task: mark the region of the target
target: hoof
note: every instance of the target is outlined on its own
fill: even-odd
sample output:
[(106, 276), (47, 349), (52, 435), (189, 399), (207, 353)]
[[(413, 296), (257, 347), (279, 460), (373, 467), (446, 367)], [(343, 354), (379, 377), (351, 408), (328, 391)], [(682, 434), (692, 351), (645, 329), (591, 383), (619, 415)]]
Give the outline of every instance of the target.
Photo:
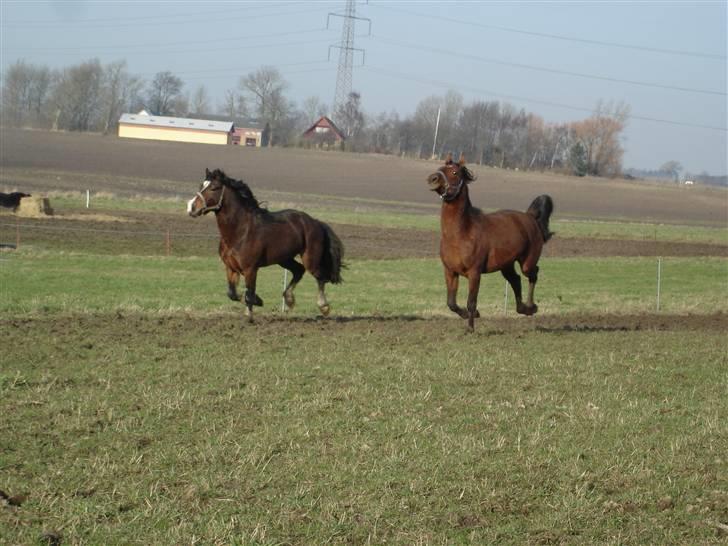
[(237, 293), (228, 291), (230, 292), (227, 293), (228, 298), (233, 301), (241, 301), (242, 298)]
[(256, 306), (262, 307), (264, 304), (262, 299), (256, 295), (254, 303), (255, 307)]
[(326, 304), (326, 305), (319, 307), (320, 311), (324, 317), (328, 317), (330, 313), (331, 310), (330, 305)]
[(523, 304), (519, 304), (517, 307), (517, 313), (527, 316), (531, 316), (537, 313), (538, 309), (538, 306), (534, 304), (535, 305), (530, 306)]
[(285, 310), (288, 311), (292, 311), (295, 306), (295, 297), (292, 293), (290, 294), (286, 292), (283, 293), (283, 294), (285, 306)]

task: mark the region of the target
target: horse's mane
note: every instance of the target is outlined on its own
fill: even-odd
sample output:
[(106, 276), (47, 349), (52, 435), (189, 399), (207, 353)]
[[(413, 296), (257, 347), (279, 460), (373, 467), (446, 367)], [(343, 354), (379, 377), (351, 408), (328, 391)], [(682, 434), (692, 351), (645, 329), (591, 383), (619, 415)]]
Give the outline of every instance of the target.
[(249, 186), (242, 180), (238, 180), (228, 177), (221, 169), (215, 169), (212, 174), (212, 177), (220, 181), (222, 184), (236, 192), (241, 199), (244, 205), (256, 211), (268, 212), (265, 207), (261, 206), (253, 194)]

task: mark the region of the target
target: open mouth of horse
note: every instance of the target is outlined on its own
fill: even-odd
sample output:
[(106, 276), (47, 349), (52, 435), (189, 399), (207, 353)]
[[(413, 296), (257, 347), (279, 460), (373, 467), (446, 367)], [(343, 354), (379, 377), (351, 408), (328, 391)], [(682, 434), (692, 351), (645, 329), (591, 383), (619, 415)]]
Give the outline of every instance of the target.
[(431, 191), (437, 191), (441, 188), (443, 176), (440, 172), (435, 172), (427, 177), (427, 181)]

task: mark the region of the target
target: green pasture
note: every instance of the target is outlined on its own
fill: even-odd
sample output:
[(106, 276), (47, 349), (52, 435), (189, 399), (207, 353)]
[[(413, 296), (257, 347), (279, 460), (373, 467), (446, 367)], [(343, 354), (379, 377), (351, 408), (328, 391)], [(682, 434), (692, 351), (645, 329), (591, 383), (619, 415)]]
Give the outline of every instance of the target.
[[(722, 525), (728, 516), (728, 380), (725, 333), (717, 331), (570, 329), (509, 333), (480, 328), (468, 335), (456, 320), (385, 317), (346, 321), (305, 320), (294, 316), (245, 326), (227, 313), (152, 313), (143, 307), (166, 309), (161, 292), (128, 308), (79, 313), (80, 299), (54, 302), (41, 295), (50, 290), (39, 286), (40, 298), (25, 309), (17, 302), (0, 317), (4, 345), (0, 381), (0, 487), (14, 503), (0, 505), (0, 544), (237, 544), (242, 545), (323, 544), (724, 544)], [(182, 295), (174, 278), (168, 299), (205, 308), (217, 307), (220, 291), (208, 292), (204, 274)], [(45, 279), (72, 294), (85, 291), (68, 259), (57, 265), (66, 274)], [(89, 288), (90, 307), (111, 301), (120, 288)], [(118, 271), (126, 288), (152, 285), (129, 280), (130, 264)], [(335, 295), (340, 308), (346, 306), (343, 289)]]
[[(229, 301), (225, 295), (227, 285), (222, 265), (217, 257), (146, 257), (129, 255), (111, 256), (25, 251), (4, 253), (0, 274), (3, 296), (0, 300), (0, 312), (18, 314), (95, 312), (109, 310), (170, 311), (242, 311), (241, 304)], [(658, 262), (656, 258), (543, 259), (536, 294), (541, 314), (560, 314), (577, 312), (600, 313), (642, 313), (656, 311)], [(341, 285), (329, 285), (327, 292), (337, 316), (415, 316), (452, 315), (445, 305), (445, 289), (441, 263), (436, 259), (404, 259), (400, 260), (354, 260), (349, 263)], [(660, 310), (669, 313), (708, 313), (728, 310), (728, 261), (720, 258), (663, 258), (660, 267)], [(478, 306), (485, 315), (513, 313), (513, 296), (498, 273), (483, 276)], [(256, 290), (266, 303), (261, 313), (279, 313), (285, 271), (277, 266), (260, 269)], [(298, 305), (292, 313), (297, 316), (315, 316), (316, 284), (310, 275), (306, 275), (296, 291)], [(463, 305), (467, 294), (467, 283), (462, 280), (459, 299)]]

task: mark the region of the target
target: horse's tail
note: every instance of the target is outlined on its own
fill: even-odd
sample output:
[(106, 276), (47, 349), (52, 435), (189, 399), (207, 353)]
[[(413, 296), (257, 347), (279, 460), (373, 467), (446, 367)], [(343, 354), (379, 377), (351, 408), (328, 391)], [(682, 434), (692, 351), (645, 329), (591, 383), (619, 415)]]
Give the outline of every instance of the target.
[(324, 232), (323, 253), (321, 261), (321, 279), (334, 284), (342, 283), (341, 273), (341, 269), (345, 267), (343, 263), (344, 249), (343, 243), (328, 224), (321, 222)]
[(536, 220), (545, 242), (551, 238), (553, 234), (549, 228), (549, 222), (553, 209), (553, 200), (549, 195), (543, 194), (534, 199), (527, 211), (527, 213), (533, 216)]

